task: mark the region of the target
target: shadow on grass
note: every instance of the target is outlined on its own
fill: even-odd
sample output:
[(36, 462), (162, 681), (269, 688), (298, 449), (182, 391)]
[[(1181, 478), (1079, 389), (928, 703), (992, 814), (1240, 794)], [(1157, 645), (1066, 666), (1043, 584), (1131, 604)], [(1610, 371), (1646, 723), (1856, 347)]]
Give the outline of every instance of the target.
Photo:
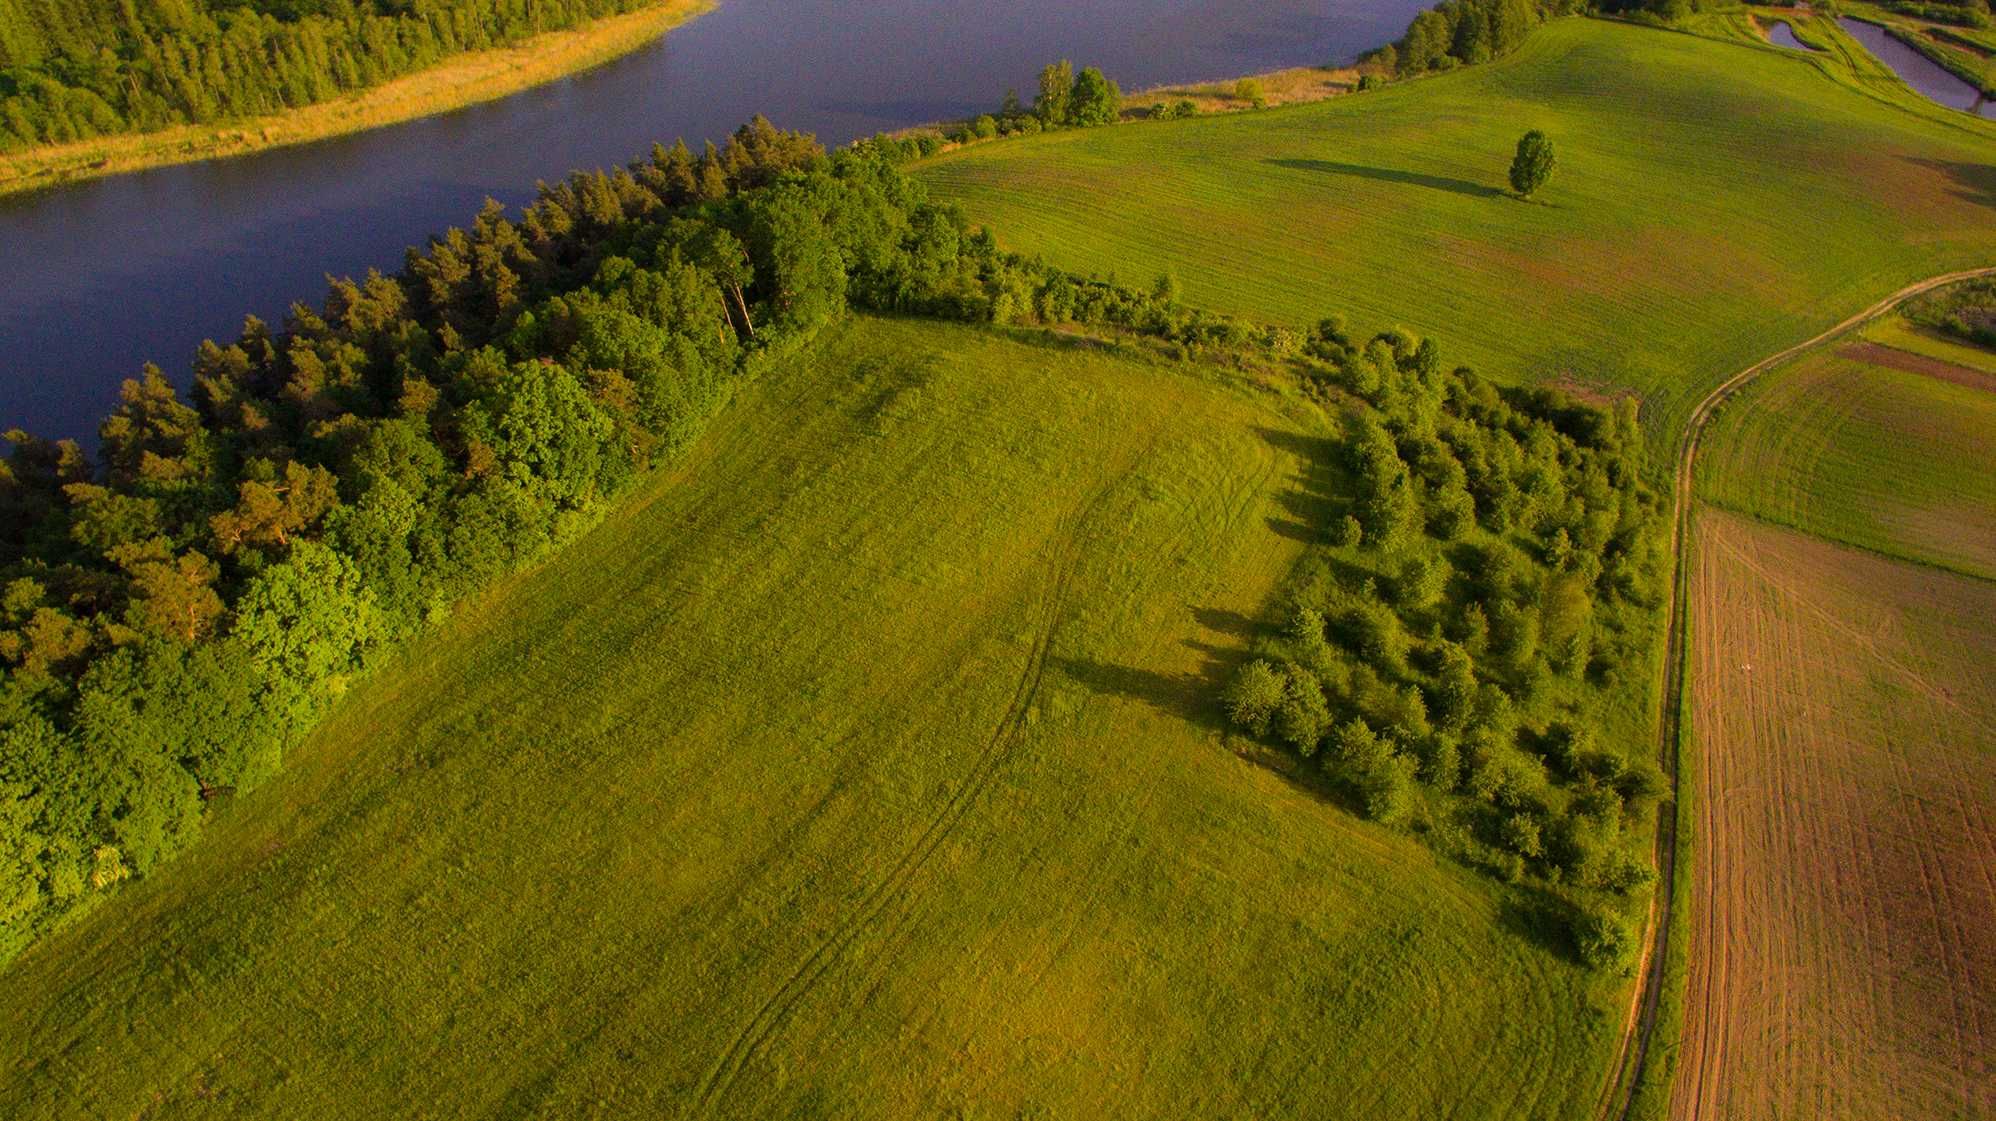
[(1513, 884), (1500, 905), (1499, 924), (1505, 930), (1559, 958), (1574, 964), (1584, 964), (1573, 932), (1574, 905), (1545, 888), (1531, 884)]
[(1290, 478), (1291, 486), (1274, 499), (1285, 515), (1266, 518), (1267, 528), (1283, 537), (1307, 544), (1319, 544), (1325, 540), (1323, 528), (1342, 513), (1343, 501), (1340, 497), (1339, 444), (1336, 440), (1256, 425), (1254, 432), (1268, 444), (1295, 457), (1302, 468)]
[(1909, 162), (1926, 169), (1940, 172), (1953, 182), (1958, 197), (1987, 207), (1996, 208), (1996, 165), (1981, 164), (1921, 158), (1910, 158)]
[(1406, 171), (1316, 159), (1294, 158), (1275, 158), (1264, 161), (1275, 166), (1336, 176), (1346, 176), (1443, 191), (1479, 198), (1508, 198), (1508, 193), (1502, 189), (1469, 181)]
[(1256, 621), (1234, 610), (1215, 608), (1193, 608), (1192, 616), (1206, 634), (1184, 640), (1181, 645), (1201, 656), (1197, 670), (1171, 673), (1080, 658), (1053, 658), (1053, 664), (1074, 681), (1098, 695), (1134, 699), (1207, 730), (1224, 731), (1228, 725), (1220, 693), (1251, 655), (1250, 645), (1263, 629)]

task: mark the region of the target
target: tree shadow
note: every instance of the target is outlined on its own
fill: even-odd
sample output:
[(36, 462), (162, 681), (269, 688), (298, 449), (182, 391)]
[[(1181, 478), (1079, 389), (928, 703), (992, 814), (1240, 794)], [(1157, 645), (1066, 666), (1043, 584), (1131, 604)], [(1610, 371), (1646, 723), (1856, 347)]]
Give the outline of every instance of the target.
[(1347, 176), (1443, 191), (1479, 198), (1498, 198), (1507, 196), (1507, 192), (1499, 188), (1464, 180), (1399, 170), (1316, 159), (1294, 158), (1271, 158), (1263, 162), (1288, 169), (1308, 171), (1332, 175)]
[(1923, 158), (1909, 157), (1909, 162), (1926, 169), (1939, 172), (1948, 178), (1956, 188), (1957, 197), (1988, 207), (1996, 208), (1996, 166), (1981, 164)]
[(1306, 544), (1323, 544), (1327, 527), (1346, 511), (1348, 487), (1339, 485), (1344, 482), (1338, 440), (1256, 425), (1253, 432), (1269, 445), (1294, 457), (1302, 468), (1290, 477), (1291, 486), (1274, 497), (1283, 514), (1265, 519), (1269, 529), (1280, 536)]
[(1206, 631), (1223, 637), (1224, 645), (1196, 637), (1184, 639), (1181, 645), (1200, 654), (1200, 664), (1196, 670), (1171, 673), (1077, 657), (1052, 659), (1053, 665), (1074, 681), (1098, 695), (1133, 699), (1208, 730), (1224, 731), (1228, 725), (1220, 693), (1251, 655), (1250, 645), (1263, 629), (1258, 622), (1236, 611), (1216, 608), (1193, 608), (1192, 618)]
[(1170, 715), (1203, 727), (1218, 728), (1224, 726), (1223, 711), (1217, 696), (1225, 678), (1198, 672), (1168, 673), (1076, 657), (1054, 657), (1051, 662), (1064, 674), (1097, 695), (1124, 698), (1139, 701)]
[(1533, 884), (1511, 884), (1500, 905), (1499, 924), (1503, 929), (1563, 960), (1577, 964), (1583, 962), (1573, 934), (1573, 905), (1546, 888)]
[(1204, 628), (1244, 641), (1251, 639), (1261, 630), (1255, 621), (1236, 611), (1211, 608), (1195, 608), (1192, 613), (1195, 620)]

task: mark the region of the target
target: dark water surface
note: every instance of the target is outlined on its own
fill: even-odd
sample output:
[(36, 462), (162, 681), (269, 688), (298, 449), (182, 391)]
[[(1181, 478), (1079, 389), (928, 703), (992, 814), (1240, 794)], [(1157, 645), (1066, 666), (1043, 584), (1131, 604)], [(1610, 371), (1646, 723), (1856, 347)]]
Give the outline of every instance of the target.
[(1773, 22), (1765, 28), (1766, 38), (1773, 44), (1794, 50), (1807, 51), (1815, 50), (1796, 36), (1789, 24), (1785, 22)]
[(1127, 88), (1341, 60), (1398, 35), (1425, 0), (722, 0), (719, 8), (647, 48), (592, 71), (492, 103), (372, 132), (231, 160), (133, 174), (0, 201), (0, 431), (19, 424), (41, 434), (85, 436), (115, 400), (116, 385), (150, 358), (181, 381), (202, 338), (233, 339), (246, 311), (276, 323), (293, 300), (320, 301), (326, 275), (398, 270), (403, 248), (472, 217), (485, 195), (513, 205), (530, 199), (535, 180), (628, 161), (656, 140), (720, 138), (756, 111), (835, 144), (886, 129), (995, 106), (1009, 86), (1029, 98), (1039, 66), (1061, 57), (1099, 66)]
[(1895, 37), (1878, 25), (1847, 17), (1839, 17), (1838, 24), (1896, 73), (1913, 89), (1941, 104), (1996, 120), (1996, 103), (1983, 98), (1978, 89)]

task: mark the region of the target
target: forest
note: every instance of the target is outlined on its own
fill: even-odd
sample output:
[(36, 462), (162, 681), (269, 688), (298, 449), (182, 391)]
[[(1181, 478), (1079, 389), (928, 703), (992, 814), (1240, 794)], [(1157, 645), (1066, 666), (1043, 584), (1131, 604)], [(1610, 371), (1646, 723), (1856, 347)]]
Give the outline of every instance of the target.
[(67, 911), (170, 857), (198, 833), (206, 800), (254, 789), (361, 672), (462, 599), (577, 535), (647, 467), (671, 460), (747, 380), (852, 307), (973, 322), (1095, 323), (1210, 352), (1264, 345), (1287, 334), (1184, 309), (1165, 290), (1141, 292), (1078, 278), (1008, 255), (899, 171), (900, 146), (864, 143), (828, 156), (810, 136), (779, 131), (760, 117), (696, 157), (681, 143), (628, 167), (548, 184), (515, 221), (497, 203), (409, 256), (400, 274), (334, 282), (322, 307), (294, 306), (281, 329), (250, 318), (234, 343), (201, 347), (186, 399), (157, 367), (124, 384), (121, 405), (101, 424), (99, 452), (14, 431), (0, 471), (0, 961), (15, 955)]
[(116, 134), (251, 117), (320, 102), (429, 67), (457, 53), (510, 45), (535, 34), (569, 28), (644, 7), (646, 0), (125, 0), (0, 0), (0, 152)]
[(1318, 395), (1346, 416), (1345, 440), (1323, 465), (1313, 547), (1288, 583), (1280, 633), (1270, 636), (1224, 691), (1231, 720), (1244, 733), (1270, 739), (1320, 771), (1369, 818), (1412, 824), (1443, 852), (1544, 893), (1543, 910), (1566, 927), (1576, 954), (1598, 969), (1627, 967), (1637, 939), (1625, 915), (1655, 875), (1648, 858), (1649, 819), (1663, 786), (1644, 741), (1612, 742), (1611, 694), (1647, 679), (1661, 591), (1661, 499), (1644, 483), (1643, 438), (1631, 397), (1605, 412), (1546, 389), (1499, 389), (1467, 369), (1444, 370), (1435, 345), (1394, 331), (1361, 344), (1331, 319), (1307, 340)]

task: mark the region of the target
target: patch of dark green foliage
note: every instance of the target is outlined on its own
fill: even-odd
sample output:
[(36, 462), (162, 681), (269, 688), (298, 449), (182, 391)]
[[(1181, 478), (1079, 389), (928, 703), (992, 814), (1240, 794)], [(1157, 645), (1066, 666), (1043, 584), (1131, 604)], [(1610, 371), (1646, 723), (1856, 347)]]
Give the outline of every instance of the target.
[(1058, 129), (1097, 127), (1115, 122), (1121, 114), (1123, 95), (1118, 85), (1095, 67), (1085, 67), (1077, 73), (1070, 61), (1063, 60), (1043, 68), (1034, 102), (1029, 108), (1020, 101), (1016, 90), (1008, 91), (996, 114), (984, 114), (943, 131), (944, 141), (961, 144), (1004, 136), (1025, 135)]
[(1913, 323), (1975, 345), (1996, 349), (1996, 279), (1985, 278), (1954, 285), (1911, 301), (1905, 307), (1904, 314)]
[(1385, 823), (1413, 823), (1449, 853), (1549, 899), (1566, 918), (1576, 952), (1598, 967), (1623, 968), (1632, 940), (1623, 917), (1650, 880), (1646, 831), (1661, 784), (1645, 743), (1608, 743), (1597, 735), (1611, 692), (1644, 679), (1660, 603), (1659, 499), (1644, 481), (1642, 439), (1632, 401), (1606, 413), (1547, 390), (1500, 390), (1466, 369), (1444, 370), (1433, 343), (1390, 332), (1359, 344), (1334, 319), (1321, 325), (1304, 344), (1318, 394), (1345, 418), (1343, 441), (1317, 452), (1317, 478), (1295, 512), (1316, 542), (1282, 593), (1280, 633), (1265, 637), (1223, 695), (1236, 728), (1280, 745), (1346, 793), (1355, 810)]

